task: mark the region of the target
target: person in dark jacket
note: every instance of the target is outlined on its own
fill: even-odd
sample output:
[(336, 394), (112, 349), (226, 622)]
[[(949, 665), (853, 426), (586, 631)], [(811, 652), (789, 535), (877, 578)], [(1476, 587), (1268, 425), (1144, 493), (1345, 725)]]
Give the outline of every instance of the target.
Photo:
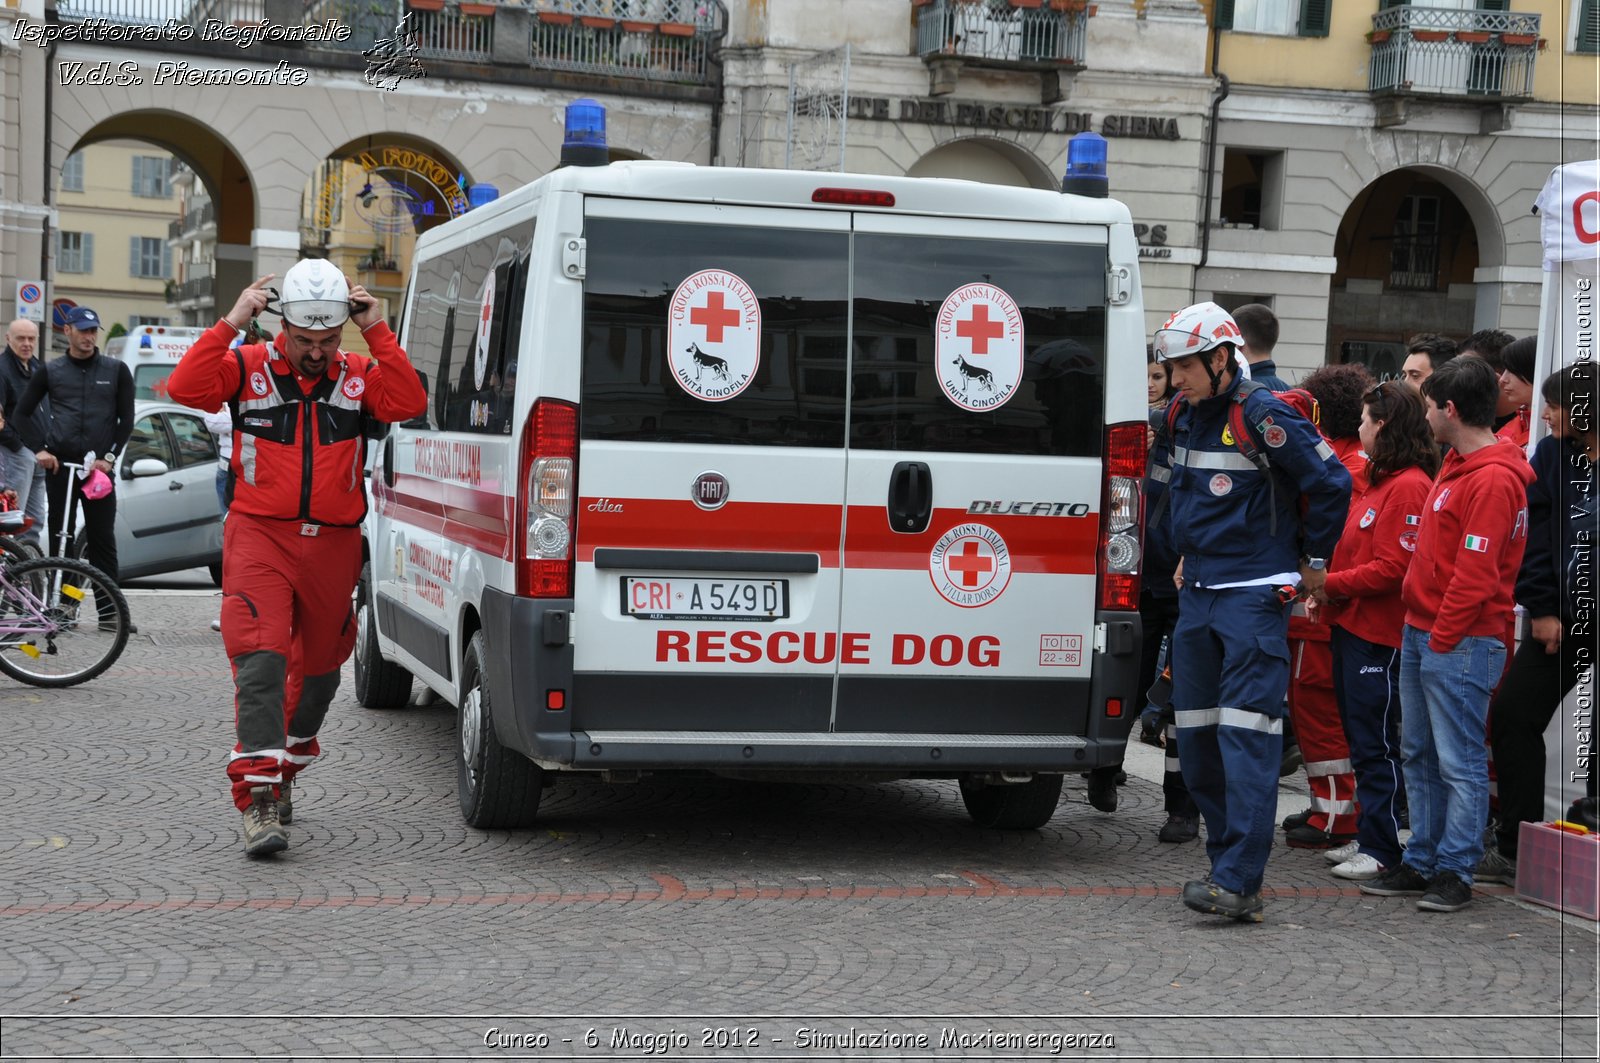
[[(1515, 883), (1520, 824), (1544, 820), (1545, 731), (1563, 699), (1595, 661), (1593, 570), (1600, 537), (1596, 465), (1600, 460), (1600, 433), (1595, 422), (1595, 366), (1575, 363), (1557, 372), (1544, 381), (1542, 419), (1551, 431), (1536, 447), (1530, 463), (1536, 479), (1528, 485), (1528, 539), (1514, 594), (1529, 616), (1529, 630), (1499, 687), (1490, 711), (1492, 753), (1498, 774), (1500, 818), (1495, 847), (1486, 850), (1474, 874), (1475, 880)], [(1587, 772), (1587, 797), (1596, 797), (1595, 771)]]
[(1240, 331), (1242, 342), (1240, 350), (1249, 366), (1250, 378), (1274, 393), (1289, 390), (1291, 386), (1279, 377), (1273, 354), (1280, 332), (1279, 321), (1273, 311), (1264, 304), (1252, 303), (1235, 308), (1232, 315)]
[[(68, 510), (68, 491), (72, 466), (79, 466), (90, 453), (94, 454), (93, 468), (115, 481), (115, 463), (131, 435), (134, 419), (134, 386), (127, 364), (101, 354), (96, 344), (101, 321), (93, 310), (79, 305), (68, 313), (64, 329), (68, 343), (68, 355), (36, 368), (15, 410), (18, 421), (28, 420), (48, 397), (49, 413), (43, 448), (36, 453), (36, 462), (48, 472), (50, 542), (53, 550)], [(116, 582), (119, 573), (115, 523), (117, 503), (114, 489), (97, 499), (88, 498), (79, 490), (73, 504), (80, 509), (86, 536), (86, 560)]]
[[(1303, 583), (1308, 593), (1319, 592), (1349, 505), (1351, 477), (1313, 425), (1269, 390), (1247, 382), (1238, 326), (1220, 306), (1207, 301), (1174, 313), (1154, 335), (1155, 355), (1168, 364), (1181, 407), (1170, 432), (1157, 439), (1149, 478), (1165, 488), (1164, 528), (1178, 557), (1179, 617), (1172, 639), (1173, 707), (1182, 750), (1181, 771), (1206, 824), (1210, 875), (1184, 884), (1181, 901), (1192, 910), (1258, 923), (1264, 917), (1260, 891), (1274, 831), (1285, 694), (1289, 680), (1288, 611), (1278, 591), (1286, 584)], [(1241, 453), (1235, 431), (1251, 434), (1255, 461)]]
[(17, 505), (33, 522), (32, 528), (18, 538), (39, 546), (46, 526), (46, 495), (45, 470), (36, 462), (36, 452), (43, 448), (49, 405), (44, 404), (25, 420), (15, 419), (16, 406), (40, 361), (36, 357), (39, 328), (33, 321), (18, 319), (7, 328), (5, 351), (0, 351), (0, 410), (8, 422), (0, 432), (0, 478), (17, 492)]

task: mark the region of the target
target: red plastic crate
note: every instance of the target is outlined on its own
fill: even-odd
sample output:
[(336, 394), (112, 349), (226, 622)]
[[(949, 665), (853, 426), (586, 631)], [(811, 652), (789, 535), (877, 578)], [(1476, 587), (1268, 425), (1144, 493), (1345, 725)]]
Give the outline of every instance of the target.
[(1515, 893), (1520, 898), (1592, 920), (1600, 920), (1600, 835), (1574, 833), (1557, 829), (1548, 824), (1523, 822), (1520, 827)]

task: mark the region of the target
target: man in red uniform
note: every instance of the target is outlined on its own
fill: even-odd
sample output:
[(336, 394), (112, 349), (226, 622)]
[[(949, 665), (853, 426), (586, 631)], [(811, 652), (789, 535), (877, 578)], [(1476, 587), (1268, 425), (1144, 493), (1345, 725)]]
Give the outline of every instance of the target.
[[(253, 318), (269, 307), (271, 274), (246, 287), (229, 313), (188, 351), (167, 382), (172, 400), (207, 411), (229, 407), (233, 422), (233, 448), (229, 471), (230, 510), (224, 531), (222, 633), (235, 677), (237, 742), (228, 765), (234, 802), (244, 815), (245, 852), (257, 857), (286, 849), (293, 776), (321, 752), (316, 739), (356, 636), (351, 600), (362, 562), (359, 525), (366, 511), (364, 429), (373, 421), (403, 421), (423, 412), (427, 400), (419, 379), (371, 296), (322, 259), (297, 262), (285, 275), (280, 307), (285, 326), (273, 343), (228, 347)], [(346, 318), (360, 327), (375, 361), (338, 349)]]

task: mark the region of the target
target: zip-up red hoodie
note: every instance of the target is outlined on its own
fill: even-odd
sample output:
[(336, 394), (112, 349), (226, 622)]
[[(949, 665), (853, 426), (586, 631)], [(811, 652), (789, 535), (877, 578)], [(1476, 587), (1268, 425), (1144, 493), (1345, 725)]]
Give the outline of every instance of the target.
[(1399, 649), (1406, 611), (1401, 599), (1401, 587), (1416, 548), (1423, 510), (1434, 481), (1420, 468), (1412, 466), (1358, 492), (1352, 501), (1346, 524), (1334, 553), (1326, 583), (1326, 592), (1333, 601), (1324, 614), (1328, 621), (1369, 642)]
[(1431, 650), (1448, 653), (1467, 635), (1503, 637), (1513, 617), (1515, 580), (1526, 545), (1528, 524), (1526, 487), (1535, 477), (1521, 449), (1498, 441), (1463, 457), (1452, 449), (1424, 507), (1416, 551), (1402, 587), (1407, 624), (1432, 632)]

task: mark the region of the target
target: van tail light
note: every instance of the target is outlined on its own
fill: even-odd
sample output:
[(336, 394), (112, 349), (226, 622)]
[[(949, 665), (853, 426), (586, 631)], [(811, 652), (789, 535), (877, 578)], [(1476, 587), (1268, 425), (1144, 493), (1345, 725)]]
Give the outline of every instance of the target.
[(520, 462), (516, 518), (516, 591), (519, 596), (542, 598), (571, 598), (573, 585), (574, 518), (577, 483), (576, 473), (578, 408), (569, 402), (538, 398), (524, 428)]
[(1139, 576), (1142, 558), (1142, 484), (1146, 463), (1146, 424), (1141, 421), (1108, 426), (1106, 436), (1099, 553), (1099, 582), (1098, 605), (1101, 610), (1136, 611), (1139, 603)]

